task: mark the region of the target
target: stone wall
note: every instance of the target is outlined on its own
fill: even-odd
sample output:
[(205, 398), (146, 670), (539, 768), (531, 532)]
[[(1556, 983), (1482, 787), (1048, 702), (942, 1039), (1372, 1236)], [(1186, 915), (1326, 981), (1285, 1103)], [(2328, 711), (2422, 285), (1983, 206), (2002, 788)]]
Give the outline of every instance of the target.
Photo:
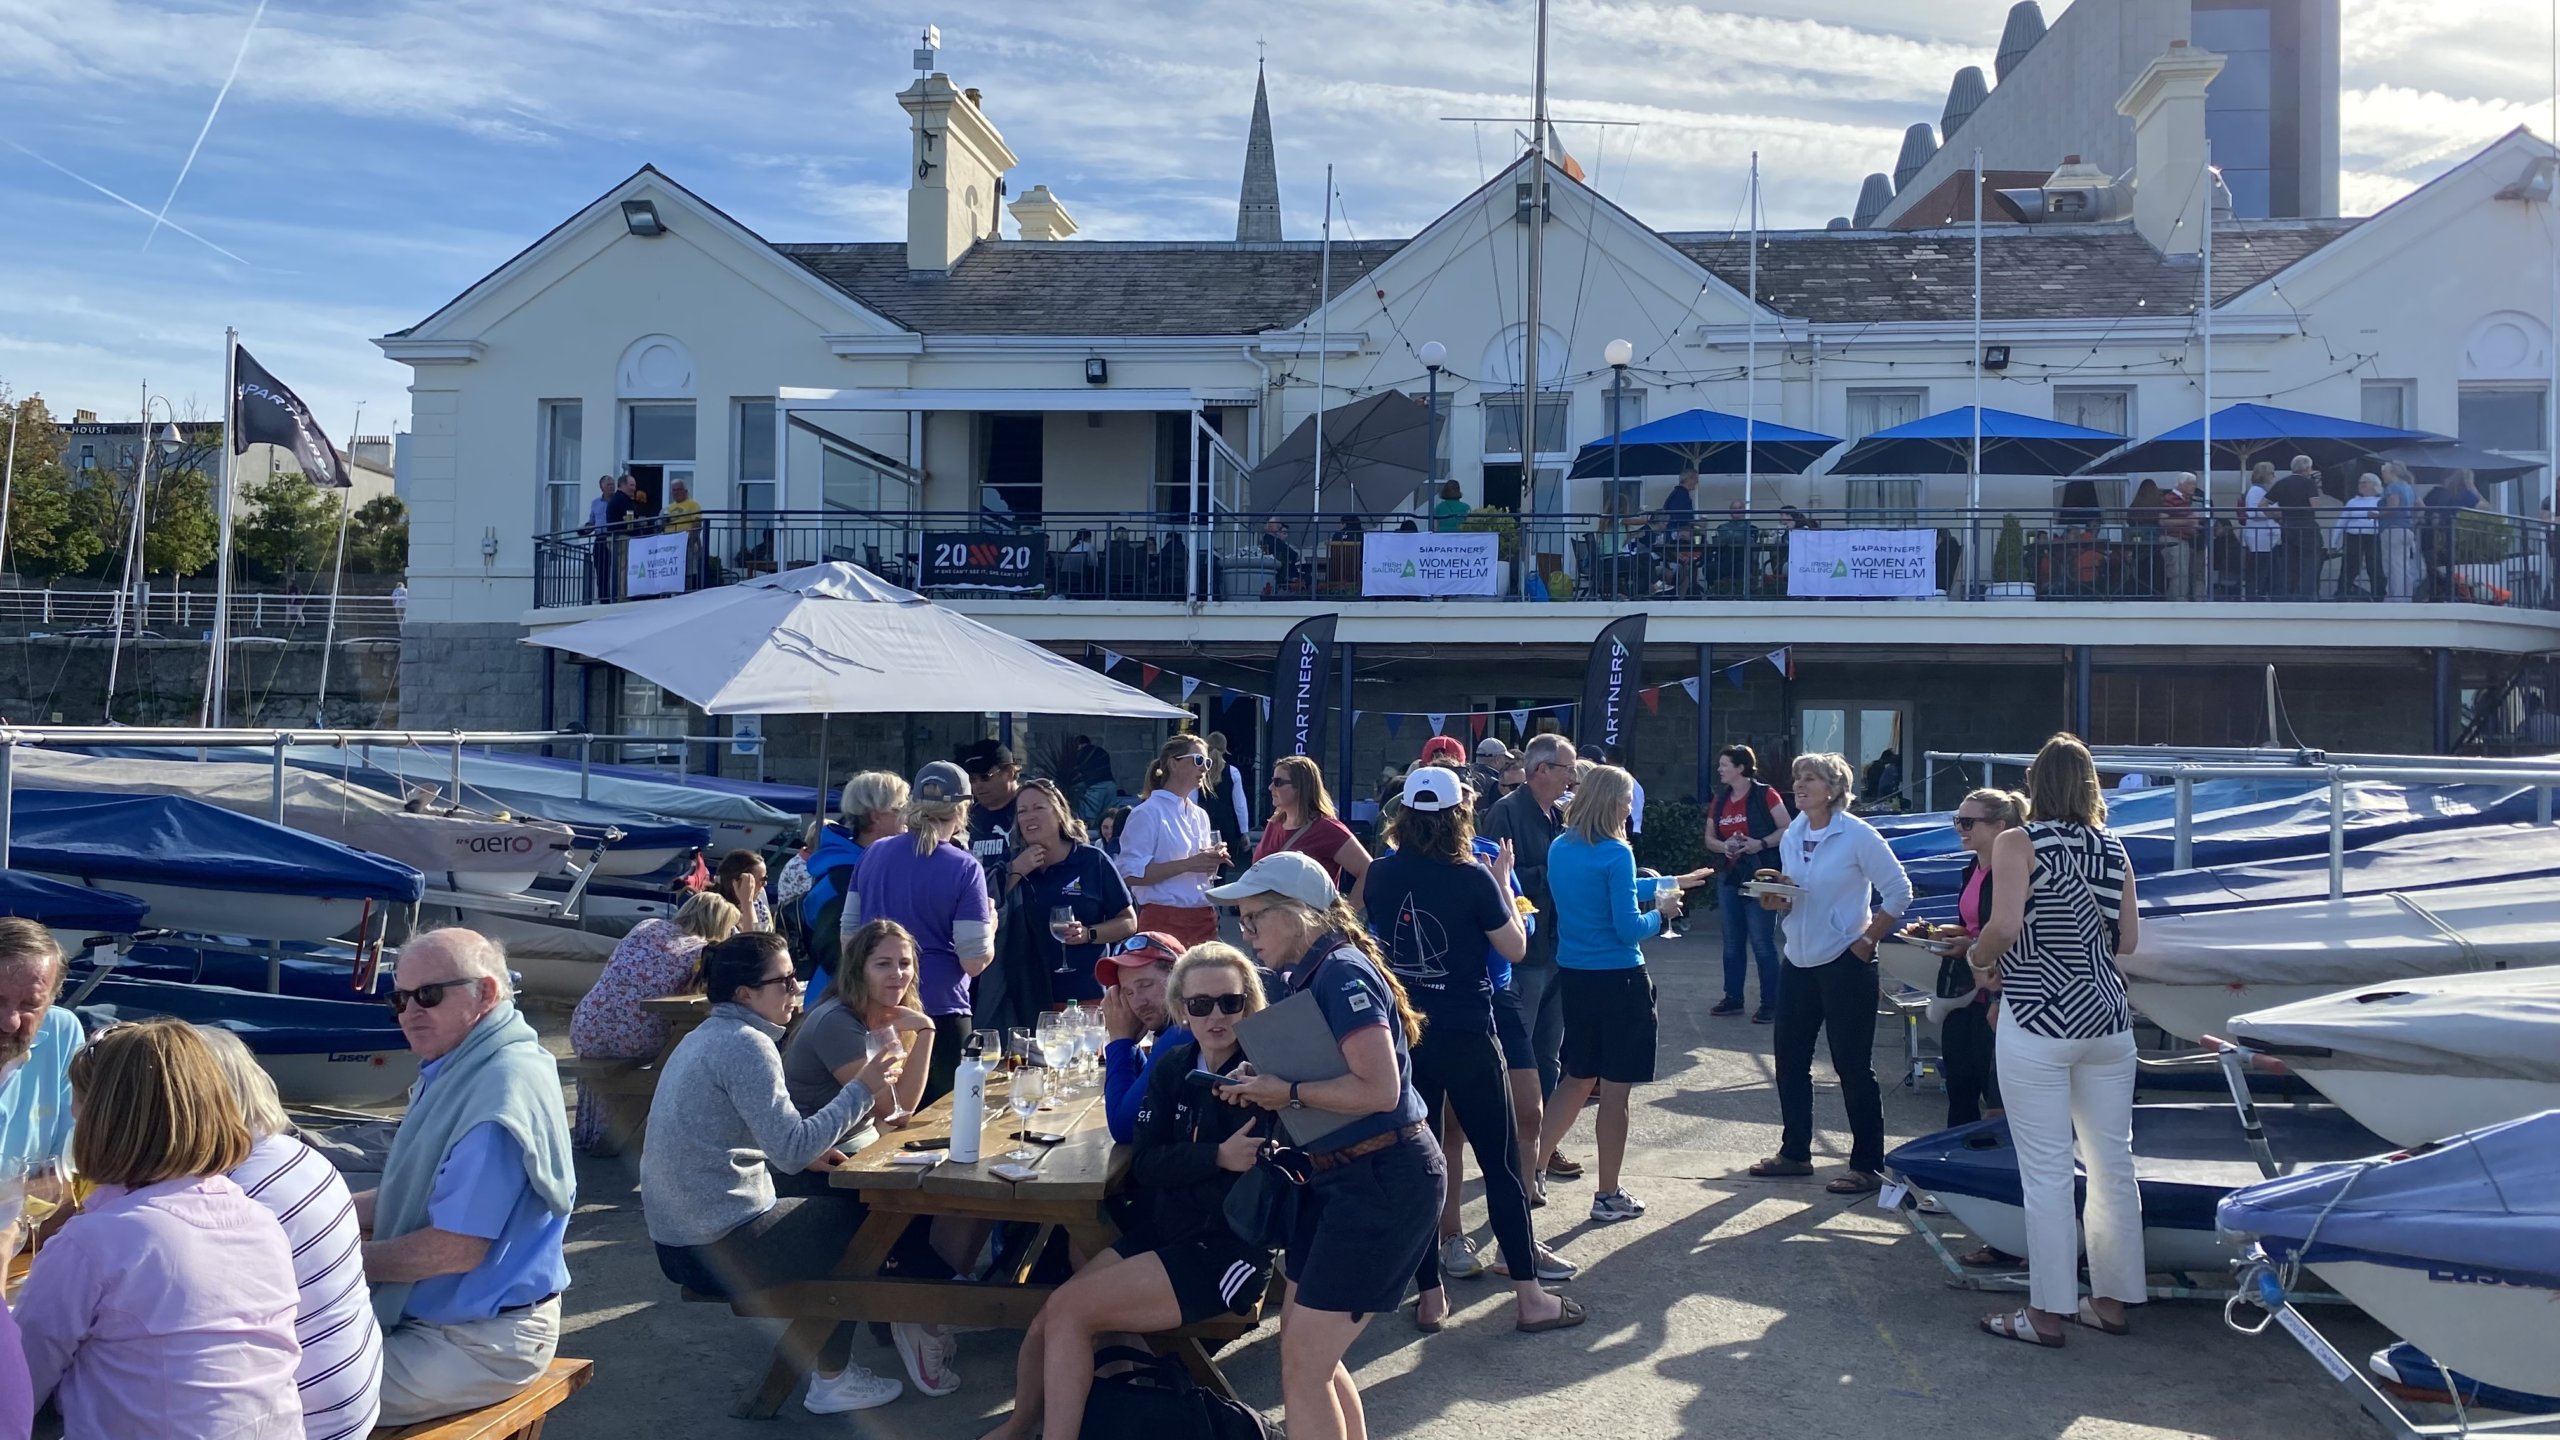
[[(524, 731), (541, 728), (544, 651), (522, 644), (526, 629), (511, 623), (412, 624), (404, 629), (398, 658), (400, 707), (395, 721), (400, 728)], [(576, 670), (563, 664), (556, 680), (561, 723), (575, 719)]]
[[(399, 722), (401, 667), (394, 647), (377, 641), (340, 642), (330, 660), (325, 711), (319, 697), (322, 646), (316, 641), (235, 643), (226, 719), (237, 726), (308, 726), (317, 718), (329, 727), (378, 728)], [(0, 717), (19, 724), (95, 725), (105, 719), (106, 684), (112, 650), (109, 641), (95, 637), (0, 638)], [(127, 641), (116, 661), (115, 722), (136, 725), (196, 725), (200, 720), (208, 647), (197, 641)]]

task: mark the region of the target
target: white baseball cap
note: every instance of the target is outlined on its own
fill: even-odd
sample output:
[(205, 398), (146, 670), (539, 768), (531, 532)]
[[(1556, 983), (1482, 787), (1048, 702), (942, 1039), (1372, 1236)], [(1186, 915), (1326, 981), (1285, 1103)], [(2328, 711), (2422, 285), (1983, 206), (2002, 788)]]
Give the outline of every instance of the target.
[(1445, 811), (1467, 802), (1468, 791), (1457, 775), (1446, 768), (1436, 767), (1415, 767), (1405, 778), (1402, 793), (1402, 803), (1405, 808), (1417, 811)]
[(1276, 894), (1319, 911), (1327, 910), (1337, 898), (1336, 887), (1324, 868), (1311, 858), (1293, 851), (1280, 851), (1256, 861), (1229, 885), (1210, 888), (1206, 893), (1214, 901), (1231, 904), (1261, 894)]

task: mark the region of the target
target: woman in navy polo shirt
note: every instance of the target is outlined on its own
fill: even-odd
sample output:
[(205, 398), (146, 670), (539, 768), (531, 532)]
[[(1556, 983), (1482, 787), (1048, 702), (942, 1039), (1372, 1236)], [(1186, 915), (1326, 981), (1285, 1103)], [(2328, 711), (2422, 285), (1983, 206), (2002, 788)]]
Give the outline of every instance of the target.
[(1286, 974), (1285, 995), (1310, 991), (1328, 1022), (1350, 1072), (1334, 1079), (1299, 1082), (1239, 1067), (1246, 1079), (1220, 1091), (1229, 1101), (1283, 1113), (1310, 1110), (1354, 1118), (1306, 1147), (1311, 1177), (1285, 1257), (1292, 1288), (1282, 1319), (1282, 1377), (1288, 1430), (1299, 1440), (1329, 1440), (1367, 1433), (1358, 1393), (1341, 1357), (1374, 1315), (1397, 1308), (1436, 1231), (1446, 1167), (1412, 1080), (1411, 1048), (1422, 1025), (1378, 948), (1316, 860), (1286, 850), (1260, 859), (1232, 884), (1208, 891), (1212, 901), (1235, 906), (1244, 936), (1262, 962)]
[[(1089, 842), (1086, 829), (1058, 787), (1052, 781), (1037, 779), (1022, 783), (1015, 800), (1013, 840), (1020, 849), (1007, 868), (1007, 885), (1024, 887), (1027, 913), (1047, 962), (1051, 1001), (1100, 1001), (1103, 992), (1093, 969), (1105, 946), (1136, 933), (1136, 911), (1125, 882), (1101, 849)], [(1051, 923), (1060, 909), (1072, 914), (1062, 938)]]

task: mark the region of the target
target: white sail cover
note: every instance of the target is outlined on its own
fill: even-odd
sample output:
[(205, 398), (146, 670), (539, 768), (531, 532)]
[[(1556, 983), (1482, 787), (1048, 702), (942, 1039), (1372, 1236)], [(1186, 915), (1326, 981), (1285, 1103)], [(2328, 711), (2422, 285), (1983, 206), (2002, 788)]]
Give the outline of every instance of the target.
[(2334, 1061), (2304, 1061), (2306, 1068), (2371, 1070), (2560, 1083), (2560, 966), (2537, 969), (2435, 977), (2356, 987), (2333, 995), (2234, 1016), (2229, 1028), (2241, 1041), (2329, 1050)]
[[(412, 812), (391, 796), (290, 765), (283, 772), (285, 826), (407, 864), (431, 876), (495, 873), (529, 878), (562, 874), (574, 836), (567, 826), (532, 820), (502, 820), (469, 812)], [(108, 758), (19, 746), (11, 760), (17, 783), (36, 788), (103, 794), (179, 796), (262, 820), (272, 817), (276, 778), (270, 766), (236, 763)]]
[[(768, 827), (796, 832), (797, 818), (751, 797), (717, 790), (615, 776), (593, 775), (586, 778), (584, 796), (600, 803), (713, 827)], [(318, 746), (292, 747), (289, 759), (321, 769), (351, 762), (395, 774), (413, 786), (440, 791), (449, 788), (455, 766), (450, 750), (356, 743), (345, 750)], [(465, 750), (459, 765), (466, 799), (474, 785), (572, 799), (582, 797), (580, 773)]]
[(2141, 919), (2138, 950), (2118, 957), (2118, 968), (2131, 980), (2171, 986), (2229, 985), (2356, 986), (2389, 980), (2560, 963), (2560, 893), (2546, 878), (2392, 894), (2366, 895)]

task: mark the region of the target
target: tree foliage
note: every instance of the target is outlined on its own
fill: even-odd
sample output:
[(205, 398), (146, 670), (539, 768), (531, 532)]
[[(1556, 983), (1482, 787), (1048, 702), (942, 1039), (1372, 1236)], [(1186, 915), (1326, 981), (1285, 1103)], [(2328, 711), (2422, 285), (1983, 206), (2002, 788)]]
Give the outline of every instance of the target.
[(216, 559), (218, 534), (212, 483), (200, 469), (160, 471), (155, 467), (149, 487), (149, 503), (144, 515), (144, 568), (147, 573), (186, 576), (205, 571)]
[(408, 564), (408, 512), (399, 497), (386, 494), (367, 501), (353, 512), (348, 538), (347, 565), (355, 573), (383, 575), (404, 575)]
[(62, 462), (67, 440), (39, 396), (18, 400), (0, 399), (0, 433), (11, 415), (18, 421), (6, 539), (6, 563), (29, 578), (44, 580), (85, 570), (106, 550), (103, 534), (107, 515), (81, 479), (68, 473)]
[(251, 576), (279, 583), (308, 582), (313, 576), (325, 576), (332, 563), (340, 506), (339, 491), (312, 486), (299, 472), (284, 472), (247, 485), (241, 495), (241, 513), (235, 520), (235, 550)]

